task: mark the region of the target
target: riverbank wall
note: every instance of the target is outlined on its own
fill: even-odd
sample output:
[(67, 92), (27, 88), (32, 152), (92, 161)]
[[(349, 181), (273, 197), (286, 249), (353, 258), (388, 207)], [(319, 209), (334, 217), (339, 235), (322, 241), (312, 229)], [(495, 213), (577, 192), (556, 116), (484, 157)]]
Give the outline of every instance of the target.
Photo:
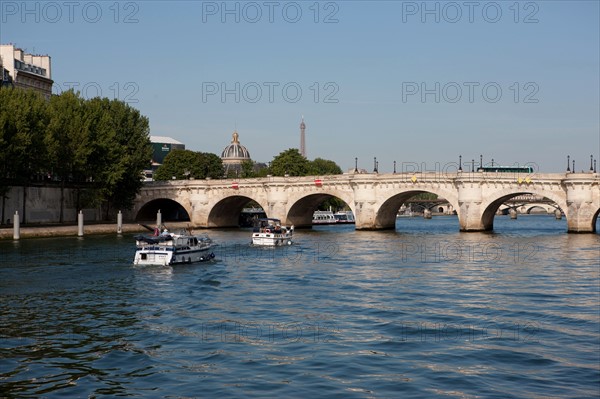
[[(21, 226), (20, 231), (20, 238), (23, 239), (41, 237), (57, 237), (78, 236), (78, 226), (76, 225), (65, 225)], [(103, 235), (112, 234), (117, 235), (117, 223), (96, 224), (92, 224), (84, 225), (84, 235)], [(121, 234), (145, 232), (150, 232), (143, 226), (136, 223), (127, 223), (122, 225)], [(13, 227), (2, 227), (0, 230), (0, 240), (13, 240)], [(174, 231), (187, 228), (189, 223), (183, 222), (172, 223), (168, 221), (167, 225), (170, 231)]]
[[(48, 183), (32, 184), (28, 186), (14, 186), (10, 187), (4, 199), (0, 199), (2, 219), (0, 223), (11, 225), (17, 211), (21, 224), (40, 224), (69, 223), (76, 223), (79, 211), (83, 212), (86, 221), (100, 222), (103, 216), (100, 208), (77, 208), (78, 196), (82, 196), (82, 191), (75, 188), (69, 187), (62, 189), (59, 185)], [(61, 205), (62, 207), (62, 221), (61, 218)]]

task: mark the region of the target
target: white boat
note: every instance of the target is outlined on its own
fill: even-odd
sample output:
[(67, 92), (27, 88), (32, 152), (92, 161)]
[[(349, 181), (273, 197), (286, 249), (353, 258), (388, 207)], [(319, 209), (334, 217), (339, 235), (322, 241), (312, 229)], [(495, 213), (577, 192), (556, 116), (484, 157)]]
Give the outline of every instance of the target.
[(355, 219), (353, 214), (352, 211), (339, 211), (334, 214), (335, 219), (338, 224), (355, 224)]
[(336, 224), (337, 220), (333, 212), (329, 210), (330, 211), (320, 211), (318, 210), (313, 213), (312, 224)]
[(270, 246), (291, 245), (294, 228), (294, 225), (289, 228), (282, 226), (279, 219), (271, 218), (260, 218), (262, 219), (257, 219), (254, 225), (252, 235), (252, 245)]
[(169, 265), (207, 261), (213, 259), (215, 256), (211, 249), (215, 246), (212, 240), (206, 236), (197, 236), (185, 231), (177, 233), (170, 233), (165, 229), (162, 234), (153, 236), (139, 235), (135, 236), (137, 249), (135, 254), (134, 261), (134, 265), (161, 265), (165, 266)]
[(406, 217), (412, 217), (414, 216), (410, 205), (408, 207), (404, 204), (402, 204), (398, 211), (396, 216), (397, 218)]

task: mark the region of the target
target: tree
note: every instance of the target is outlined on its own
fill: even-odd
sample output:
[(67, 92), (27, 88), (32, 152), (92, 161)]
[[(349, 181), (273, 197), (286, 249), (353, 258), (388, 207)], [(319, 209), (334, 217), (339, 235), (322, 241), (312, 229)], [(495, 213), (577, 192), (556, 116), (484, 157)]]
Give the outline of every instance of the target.
[(97, 132), (105, 132), (102, 136), (102, 145), (98, 146), (97, 150), (105, 154), (105, 159), (99, 177), (99, 185), (102, 190), (102, 194), (105, 200), (107, 218), (110, 207), (129, 209), (133, 205), (133, 201), (143, 185), (141, 178), (142, 171), (151, 163), (152, 149), (149, 137), (149, 123), (148, 118), (140, 114), (138, 110), (119, 100), (109, 100), (103, 99), (102, 104), (106, 112), (111, 116), (111, 120), (101, 120), (102, 123), (112, 123), (114, 130), (105, 127), (101, 128), (97, 125)]
[(86, 100), (71, 90), (52, 97), (47, 101), (39, 94), (30, 90), (3, 88), (0, 92), (0, 178), (0, 195), (5, 196), (9, 185), (20, 184), (27, 186), (36, 175), (51, 173), (54, 181), (59, 180), (61, 185), (60, 221), (63, 221), (64, 191), (67, 184), (77, 189), (77, 209), (89, 205), (104, 205), (108, 214), (109, 207), (130, 208), (142, 185), (140, 174), (150, 163), (152, 150), (150, 145), (148, 119), (122, 101), (97, 98)]
[(422, 192), (424, 193), (417, 194), (410, 198), (406, 202), (410, 201), (411, 200), (435, 200), (439, 197), (436, 194), (427, 192)]
[(87, 166), (89, 155), (88, 127), (84, 122), (83, 99), (77, 94), (70, 90), (59, 95), (51, 97), (48, 107), (48, 115), (49, 119), (44, 139), (48, 155), (48, 167), (54, 176), (61, 181), (61, 193), (59, 222), (63, 222), (64, 196), (64, 190), (67, 182), (80, 181), (85, 174), (84, 170)]
[(299, 153), (298, 149), (292, 148), (280, 153), (280, 154), (275, 157), (271, 163), (270, 169), (270, 173), (275, 176), (283, 176), (287, 174), (291, 176), (326, 175), (337, 174), (341, 174), (342, 172), (341, 168), (333, 161), (317, 158), (313, 161), (309, 161)]
[(214, 178), (222, 178), (223, 174), (223, 167), (221, 158), (214, 154), (209, 153), (197, 152), (186, 150), (175, 149), (168, 154), (165, 158), (162, 165), (158, 168), (154, 174), (155, 180), (171, 180), (173, 176), (177, 179), (196, 178), (202, 179), (207, 177)]
[(274, 158), (270, 166), (270, 171), (273, 176), (283, 176), (287, 174), (291, 176), (305, 176), (308, 174), (310, 165), (309, 161), (299, 153), (298, 149), (292, 148), (282, 152)]
[(316, 158), (316, 159), (310, 162), (309, 171), (311, 175), (327, 175), (342, 174), (341, 168), (333, 161), (320, 158)]
[[(0, 194), (2, 198), (1, 221), (5, 220), (4, 215), (4, 205), (9, 186), (16, 184), (27, 185), (33, 175), (39, 171), (45, 158), (45, 148), (43, 144), (43, 135), (47, 119), (47, 106), (45, 100), (39, 93), (11, 88), (3, 88), (0, 92)], [(25, 190), (22, 204), (26, 203)]]
[[(136, 195), (142, 187), (140, 175), (144, 168), (150, 163), (152, 150), (150, 145), (148, 119), (122, 101), (96, 98), (89, 100), (85, 100), (71, 90), (52, 97), (49, 103), (49, 122), (46, 130), (45, 141), (48, 153), (49, 167), (60, 178), (62, 191), (68, 181), (78, 189), (77, 207), (102, 204), (107, 219), (111, 208), (130, 208)], [(81, 203), (79, 193), (82, 185), (88, 183), (94, 194), (86, 196), (87, 200)], [(61, 193), (61, 222), (64, 197)]]
[(205, 171), (206, 171), (204, 176), (200, 176), (205, 178), (208, 177), (215, 179), (219, 179), (223, 177), (224, 170), (222, 161), (220, 157), (212, 153), (208, 153), (200, 152), (201, 160)]
[(249, 178), (256, 177), (256, 174), (254, 170), (255, 167), (253, 162), (250, 160), (246, 160), (242, 162), (241, 167), (241, 177), (244, 178)]
[(347, 204), (342, 200), (336, 197), (330, 197), (319, 205), (317, 209), (320, 210), (330, 210), (330, 209), (335, 212), (339, 210), (342, 210), (346, 208), (349, 208)]
[(89, 124), (85, 124), (84, 100), (77, 94), (70, 90), (56, 96), (52, 96), (48, 105), (49, 119), (46, 131), (45, 142), (49, 158), (49, 166), (54, 173), (62, 182), (81, 180), (87, 168), (90, 153), (89, 138)]

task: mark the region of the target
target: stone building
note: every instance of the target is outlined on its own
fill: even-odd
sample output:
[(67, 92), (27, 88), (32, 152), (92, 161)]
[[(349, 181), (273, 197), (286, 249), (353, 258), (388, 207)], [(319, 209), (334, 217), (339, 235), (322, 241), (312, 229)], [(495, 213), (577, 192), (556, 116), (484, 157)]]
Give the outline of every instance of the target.
[(38, 91), (44, 95), (48, 100), (52, 94), (52, 89), (53, 81), (51, 77), (51, 58), (47, 55), (35, 55), (27, 53), (11, 44), (2, 44), (0, 47), (0, 72), (2, 80), (1, 87), (10, 86)]
[(225, 177), (230, 175), (239, 176), (241, 175), (241, 166), (243, 162), (252, 160), (251, 159), (249, 152), (239, 141), (239, 134), (234, 130), (231, 143), (225, 147), (221, 155), (223, 163)]

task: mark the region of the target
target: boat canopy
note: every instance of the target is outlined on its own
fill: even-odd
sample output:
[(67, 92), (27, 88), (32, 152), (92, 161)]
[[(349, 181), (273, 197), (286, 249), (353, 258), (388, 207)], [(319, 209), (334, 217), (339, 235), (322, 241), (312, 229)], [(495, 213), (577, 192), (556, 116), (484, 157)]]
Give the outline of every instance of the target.
[(137, 240), (135, 241), (144, 242), (150, 244), (159, 244), (157, 243), (168, 241), (172, 239), (171, 235), (152, 236), (138, 235), (137, 235), (133, 237)]

